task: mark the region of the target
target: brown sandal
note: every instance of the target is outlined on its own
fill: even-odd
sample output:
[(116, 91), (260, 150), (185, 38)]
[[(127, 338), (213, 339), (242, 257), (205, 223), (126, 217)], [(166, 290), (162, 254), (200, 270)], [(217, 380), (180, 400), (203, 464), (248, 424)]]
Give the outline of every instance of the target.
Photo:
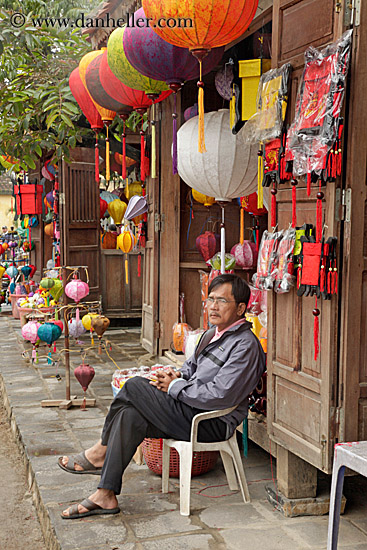
[[(70, 473), (77, 474), (84, 474), (101, 475), (103, 469), (96, 467), (87, 459), (85, 455), (85, 451), (77, 455), (69, 458), (67, 465), (62, 464), (62, 458), (64, 457), (59, 457), (58, 462), (59, 467), (65, 471)], [(83, 470), (75, 470), (75, 464), (77, 464), (83, 468)]]
[(90, 516), (95, 515), (116, 514), (120, 512), (120, 508), (118, 507), (111, 509), (105, 509), (100, 506), (89, 499), (84, 499), (80, 504), (80, 505), (84, 507), (89, 511), (85, 512), (79, 512), (78, 509), (79, 504), (74, 504), (69, 509), (69, 515), (67, 516), (61, 514), (62, 519), (76, 519)]

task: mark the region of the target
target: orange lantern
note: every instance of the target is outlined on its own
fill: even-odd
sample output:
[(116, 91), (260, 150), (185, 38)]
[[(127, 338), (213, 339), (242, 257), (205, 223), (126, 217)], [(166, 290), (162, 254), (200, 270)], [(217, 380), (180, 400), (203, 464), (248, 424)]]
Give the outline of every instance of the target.
[(181, 353), (183, 352), (185, 336), (188, 331), (192, 329), (191, 328), (187, 323), (177, 323), (174, 325), (173, 334), (173, 344), (176, 351)]
[(45, 234), (49, 236), (49, 237), (53, 237), (54, 235), (54, 224), (52, 223), (50, 223), (44, 226), (44, 230)]
[(108, 132), (109, 126), (115, 117), (116, 112), (106, 109), (97, 103), (93, 98), (88, 89), (86, 79), (86, 72), (89, 65), (95, 58), (103, 54), (106, 48), (90, 52), (83, 56), (79, 64), (79, 74), (84, 86), (91, 98), (96, 108), (100, 115), (102, 120), (106, 127), (106, 180), (109, 181), (110, 179), (110, 156), (109, 137)]
[[(187, 2), (173, 2), (169, 0), (143, 0), (142, 5), (146, 17), (150, 18), (150, 24), (153, 30), (167, 42), (180, 47), (188, 48), (198, 60), (200, 65), (200, 78), (198, 83), (199, 91), (199, 152), (205, 152), (204, 129), (204, 84), (202, 80), (202, 61), (212, 48), (226, 45), (242, 35), (246, 31), (254, 16), (258, 5), (258, 0), (187, 0)], [(168, 24), (162, 26), (157, 23), (163, 18), (168, 22), (169, 20), (176, 21), (180, 20), (191, 21), (192, 25), (177, 25), (173, 28)]]
[(199, 192), (194, 189), (192, 189), (192, 193), (193, 199), (207, 207), (208, 207), (212, 206), (215, 202), (215, 198), (207, 195), (205, 195)]

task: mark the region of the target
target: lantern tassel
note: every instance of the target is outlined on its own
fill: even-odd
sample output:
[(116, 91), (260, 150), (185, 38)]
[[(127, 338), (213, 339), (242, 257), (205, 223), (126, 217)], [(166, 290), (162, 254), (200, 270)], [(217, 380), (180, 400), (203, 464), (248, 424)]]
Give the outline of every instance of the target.
[(260, 147), (260, 148), (258, 152), (258, 178), (257, 201), (257, 205), (259, 209), (263, 208), (263, 188), (262, 184), (263, 176), (263, 159), (262, 148), (262, 144), (261, 142)]
[(145, 143), (144, 138), (143, 123), (143, 119), (142, 122), (142, 129), (140, 133), (141, 135), (141, 164), (140, 168), (141, 174), (141, 181), (145, 181)]
[(123, 156), (122, 157), (122, 178), (125, 179), (126, 179), (126, 140), (125, 125), (125, 121), (123, 121), (123, 128), (122, 141), (123, 145), (122, 152)]
[(198, 94), (198, 114), (199, 118), (198, 123), (198, 151), (201, 153), (206, 152), (205, 142), (204, 121), (204, 84), (202, 80), (202, 62), (203, 61), (199, 60), (200, 72), (200, 79), (198, 85), (199, 89)]
[(174, 93), (174, 111), (172, 115), (173, 119), (173, 139), (172, 144), (173, 148), (172, 161), (172, 167), (173, 175), (178, 174), (177, 163), (177, 112), (176, 97), (176, 93)]
[(48, 357), (47, 362), (49, 366), (50, 364), (51, 366), (52, 362), (51, 348), (48, 353)]
[(271, 194), (271, 227), (273, 227), (273, 229), (276, 225), (276, 194), (277, 190), (274, 182), (273, 187)]
[(138, 277), (141, 277), (141, 253), (139, 253), (138, 258)]
[(93, 330), (91, 327), (90, 333), (91, 341), (91, 345), (94, 346), (94, 339), (93, 334)]
[(297, 224), (297, 219), (296, 200), (296, 183), (292, 183), (292, 227), (295, 228)]
[(106, 129), (106, 179), (109, 183), (110, 179), (110, 152), (109, 133), (109, 129), (107, 124)]
[(313, 312), (314, 316), (314, 360), (316, 361), (318, 357), (319, 351), (319, 318), (320, 312), (318, 308), (317, 307), (317, 297), (315, 297), (315, 308)]
[(320, 180), (319, 187), (319, 191), (317, 195), (316, 216), (316, 242), (320, 242), (321, 241), (322, 233), (322, 202), (323, 194), (321, 191), (321, 178)]
[(99, 158), (98, 139), (98, 135), (96, 131), (95, 155), (95, 182), (99, 184)]
[(232, 129), (235, 124), (236, 113), (235, 110), (236, 100), (234, 90), (234, 84), (232, 87), (232, 96), (230, 100), (230, 128)]
[(151, 175), (152, 179), (157, 177), (156, 170), (156, 135), (155, 118), (155, 114), (154, 103), (152, 106), (152, 117), (153, 119), (151, 123), (152, 124), (151, 129), (151, 136), (152, 140), (151, 149)]
[(78, 307), (76, 310), (76, 322), (78, 325), (80, 318), (80, 311)]
[(221, 274), (225, 274), (225, 223), (224, 212), (224, 208), (223, 206), (221, 207), (222, 211), (221, 234), (221, 250), (220, 254), (221, 258)]
[(80, 408), (82, 410), (86, 410), (86, 394), (84, 391), (84, 396), (82, 404)]
[(126, 253), (125, 258), (125, 280), (127, 286), (129, 284), (128, 267), (128, 258)]
[(244, 241), (244, 218), (245, 218), (244, 214), (244, 210), (245, 209), (241, 208), (240, 215), (240, 244), (242, 245)]
[(307, 174), (307, 196), (310, 196), (311, 194), (311, 171), (308, 171)]

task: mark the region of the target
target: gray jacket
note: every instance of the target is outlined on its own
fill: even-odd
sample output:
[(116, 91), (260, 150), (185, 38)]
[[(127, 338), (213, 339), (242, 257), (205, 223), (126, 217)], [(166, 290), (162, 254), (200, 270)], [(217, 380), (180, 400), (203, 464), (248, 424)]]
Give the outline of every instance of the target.
[(246, 322), (227, 330), (218, 340), (208, 344), (195, 358), (195, 353), (185, 362), (181, 370), (181, 378), (176, 380), (170, 385), (169, 394), (173, 398), (203, 411), (223, 409), (238, 405), (236, 409), (222, 418), (227, 424), (229, 428), (227, 434), (228, 438), (247, 415), (249, 401), (248, 396), (256, 387), (265, 369), (265, 355), (259, 341), (251, 330), (252, 323)]

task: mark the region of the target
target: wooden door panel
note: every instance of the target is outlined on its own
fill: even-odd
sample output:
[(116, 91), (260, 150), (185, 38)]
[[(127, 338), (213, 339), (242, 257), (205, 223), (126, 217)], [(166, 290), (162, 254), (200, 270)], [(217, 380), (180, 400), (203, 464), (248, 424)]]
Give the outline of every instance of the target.
[[(280, 295), (269, 293), (268, 344), (268, 433), (274, 441), (320, 469), (330, 472), (334, 439), (330, 436), (332, 429), (336, 390), (337, 354), (337, 300), (328, 301), (318, 300), (320, 312), (320, 351), (317, 361), (314, 360), (314, 318), (312, 311), (315, 306), (315, 297), (298, 297), (294, 288), (289, 294)], [(289, 99), (288, 124), (294, 119), (296, 98), (304, 64), (304, 52), (310, 44), (318, 48), (340, 36), (340, 21), (336, 19), (333, 0), (303, 0), (275, 0), (273, 8), (273, 67), (280, 66), (285, 62), (291, 62), (293, 68)], [(316, 226), (316, 203), (317, 185), (313, 186), (308, 198), (304, 178), (298, 178), (297, 193), (297, 227), (309, 222)], [(335, 221), (335, 184), (328, 184), (324, 189), (323, 218), (325, 237), (338, 235), (339, 227)], [(290, 185), (279, 185), (277, 197), (277, 219), (279, 228), (289, 228), (292, 216), (292, 201)]]

